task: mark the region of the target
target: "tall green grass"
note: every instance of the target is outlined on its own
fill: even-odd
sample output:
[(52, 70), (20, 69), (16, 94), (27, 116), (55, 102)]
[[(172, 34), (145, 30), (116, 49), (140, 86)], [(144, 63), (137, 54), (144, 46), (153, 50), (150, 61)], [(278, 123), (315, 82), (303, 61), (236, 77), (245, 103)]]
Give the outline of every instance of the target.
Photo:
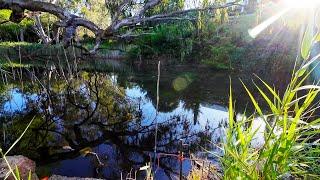
[[(244, 116), (240, 119), (235, 118), (233, 94), (230, 86), (229, 107), (229, 126), (226, 130), (226, 139), (223, 145), (224, 155), (221, 159), (224, 173), (224, 179), (282, 179), (287, 177), (312, 178), (320, 178), (320, 167), (319, 163), (320, 151), (319, 139), (320, 125), (320, 120), (313, 117), (315, 111), (320, 108), (319, 103), (316, 102), (316, 98), (320, 90), (320, 86), (316, 83), (312, 85), (304, 85), (312, 70), (308, 71), (309, 66), (319, 58), (319, 54), (303, 66), (294, 72), (290, 83), (282, 96), (275, 89), (259, 78), (258, 79), (262, 85), (262, 88), (255, 84), (256, 89), (269, 107), (269, 114), (264, 114), (258, 102), (246, 85), (243, 85), (255, 108), (255, 113), (249, 116)], [(260, 130), (252, 125), (257, 121), (257, 117), (262, 118), (266, 126), (263, 134), (257, 132)], [(252, 141), (260, 135), (264, 138), (263, 146), (255, 147)]]

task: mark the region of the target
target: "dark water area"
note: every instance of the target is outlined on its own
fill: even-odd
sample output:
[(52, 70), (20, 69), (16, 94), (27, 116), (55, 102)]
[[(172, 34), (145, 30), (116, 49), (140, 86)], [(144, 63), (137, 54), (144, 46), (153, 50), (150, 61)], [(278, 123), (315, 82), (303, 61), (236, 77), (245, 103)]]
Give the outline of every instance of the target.
[[(205, 157), (214, 162), (218, 161), (215, 155), (220, 153), (215, 144), (221, 141), (228, 118), (228, 99), (230, 77), (235, 80), (236, 75), (225, 71), (210, 70), (205, 68), (185, 67), (176, 66), (171, 68), (162, 68), (161, 73), (159, 92), (159, 113), (156, 109), (157, 99), (157, 70), (141, 70), (133, 69), (125, 72), (103, 72), (60, 70), (56, 68), (43, 68), (15, 69), (11, 71), (1, 73), (0, 92), (1, 90), (0, 107), (1, 147), (6, 150), (21, 134), (29, 122), (33, 119), (31, 126), (18, 144), (13, 149), (9, 154), (22, 154), (36, 161), (38, 174), (42, 177), (54, 174), (81, 177), (95, 177), (109, 179), (118, 179), (125, 176), (129, 173), (137, 172), (137, 176), (142, 178), (146, 173), (138, 169), (154, 158), (155, 134), (157, 128), (157, 161), (153, 167), (156, 171), (156, 179), (166, 179), (179, 173), (179, 162), (176, 156), (182, 148), (186, 158), (193, 154)], [(232, 84), (237, 102), (240, 106), (239, 111), (244, 111), (249, 101), (240, 82), (236, 79)], [(187, 176), (191, 168), (191, 161), (187, 159), (183, 161), (183, 174)], [(179, 145), (183, 142), (183, 148)]]

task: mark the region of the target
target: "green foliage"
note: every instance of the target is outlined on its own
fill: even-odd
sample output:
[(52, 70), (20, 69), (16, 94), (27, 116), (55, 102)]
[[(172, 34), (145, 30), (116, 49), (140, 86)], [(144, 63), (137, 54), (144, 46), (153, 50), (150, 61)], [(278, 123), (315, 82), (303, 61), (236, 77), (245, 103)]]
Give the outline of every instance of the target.
[[(223, 147), (225, 153), (221, 160), (224, 170), (224, 179), (280, 179), (292, 176), (294, 177), (315, 178), (320, 176), (318, 171), (320, 166), (316, 163), (319, 156), (320, 149), (317, 138), (319, 131), (320, 119), (311, 120), (311, 117), (318, 105), (314, 101), (320, 90), (319, 86), (301, 86), (308, 77), (310, 73), (305, 70), (310, 66), (309, 62), (295, 73), (282, 98), (276, 90), (260, 79), (266, 91), (256, 85), (257, 90), (269, 106), (271, 114), (263, 114), (259, 104), (248, 88), (244, 84), (244, 87), (248, 94), (256, 110), (255, 114), (236, 120), (233, 105), (232, 93), (230, 88), (229, 115), (229, 127), (226, 133), (227, 137)], [(264, 140), (263, 145), (259, 147), (254, 147), (251, 141), (258, 136), (263, 136)], [(259, 128), (253, 126), (259, 122), (257, 116), (261, 118), (266, 127), (263, 133), (259, 132)]]
[[(210, 39), (211, 36), (216, 33), (217, 29), (217, 27), (229, 21), (228, 9), (226, 8), (222, 8), (224, 9), (216, 9), (216, 10), (212, 12), (200, 11), (195, 15), (197, 18), (197, 25), (198, 37), (203, 39)], [(210, 6), (212, 6), (212, 1), (205, 0), (201, 3), (202, 8), (206, 8)], [(217, 0), (213, 2), (216, 3), (224, 3), (223, 0)]]
[[(155, 28), (148, 32), (148, 34), (137, 38), (136, 40), (131, 43), (128, 53), (129, 57), (135, 59), (141, 58), (142, 59), (148, 59), (158, 57), (163, 57), (171, 59), (180, 60), (180, 62), (184, 62), (187, 60), (211, 66), (218, 69), (232, 69), (232, 65), (236, 60), (240, 60), (243, 56), (245, 49), (236, 45), (238, 43), (230, 37), (215, 36), (217, 30), (215, 22), (209, 20), (202, 28), (200, 32), (196, 33), (197, 31), (193, 24), (186, 22), (181, 22), (177, 24), (165, 24), (156, 26)], [(199, 57), (197, 59), (192, 57)]]
[[(226, 47), (220, 48), (210, 42), (220, 29), (219, 26), (228, 21), (228, 9), (221, 9), (212, 12), (207, 11), (193, 12), (188, 13), (185, 17), (192, 19), (179, 22), (175, 21), (174, 24), (168, 23), (160, 25), (154, 25), (150, 23), (143, 24), (152, 30), (146, 32), (150, 34), (139, 37), (132, 44), (129, 53), (128, 52), (130, 58), (135, 58), (146, 59), (163, 57), (167, 59), (172, 59), (175, 63), (178, 58), (181, 62), (188, 60), (198, 63), (204, 58), (203, 63), (211, 65), (218, 68), (225, 69), (230, 68), (230, 64), (229, 57), (234, 57), (239, 54), (233, 52), (229, 55), (226, 55), (233, 47)], [(170, 12), (180, 10), (184, 7), (185, 1), (177, 0), (165, 0), (151, 11), (148, 12), (148, 15)], [(205, 8), (212, 5), (212, 2), (207, 0), (202, 2), (201, 7)], [(217, 52), (214, 56), (208, 55), (209, 51)], [(200, 57), (199, 60), (192, 57)], [(219, 4), (224, 2), (219, 0)], [(223, 59), (225, 56), (229, 56), (227, 58)]]
[[(319, 22), (320, 20), (320, 12), (318, 11), (311, 11), (312, 14), (308, 16), (307, 17), (310, 22), (316, 22), (314, 23), (308, 23), (308, 24), (304, 33), (303, 39), (301, 45), (301, 55), (304, 60), (308, 60), (310, 56), (311, 51), (314, 44), (319, 42), (320, 38)], [(303, 22), (305, 21), (300, 21)]]
[(105, 1), (105, 5), (108, 10), (110, 13), (111, 17), (114, 17), (116, 13), (118, 8), (121, 4), (123, 1), (119, 0), (115, 0), (111, 1)]
[(165, 24), (159, 25), (155, 27), (146, 35), (145, 35), (133, 42), (134, 46), (129, 50), (129, 57), (133, 58), (137, 58), (141, 56), (144, 57), (151, 57), (155, 56), (166, 55), (170, 57), (177, 58), (183, 61), (187, 55), (188, 55), (192, 52), (193, 42), (193, 34), (194, 28), (192, 24), (188, 22), (182, 22), (174, 24)]
[(23, 52), (30, 52), (35, 53), (36, 51), (43, 50), (47, 50), (54, 49), (54, 46), (50, 46), (50, 48), (45, 47), (45, 45), (26, 42), (0, 42), (0, 66), (1, 68), (24, 67), (37, 66), (35, 65), (42, 62), (38, 62), (28, 59), (28, 62), (24, 62), (23, 60), (20, 60), (19, 53), (19, 49)]
[[(246, 85), (243, 85), (254, 106), (256, 113), (249, 116), (244, 115), (242, 119), (235, 119), (235, 114), (233, 104), (232, 92), (230, 86), (229, 115), (229, 126), (226, 132), (227, 137), (223, 144), (224, 154), (221, 160), (224, 171), (224, 179), (293, 179), (297, 178), (302, 179), (319, 179), (320, 176), (319, 171), (319, 158), (320, 154), (319, 135), (320, 120), (314, 116), (315, 112), (320, 106), (316, 99), (320, 91), (318, 84), (312, 85), (304, 85), (314, 68), (310, 69), (310, 65), (316, 62), (319, 58), (320, 54), (308, 61), (313, 44), (316, 38), (312, 31), (314, 24), (307, 26), (301, 46), (301, 56), (305, 60), (303, 66), (298, 69), (294, 68), (292, 78), (283, 95), (281, 96), (276, 89), (272, 87), (258, 77), (262, 87), (254, 84), (260, 96), (269, 107), (269, 114), (264, 114), (257, 100)], [(254, 147), (253, 140), (259, 136), (264, 138), (261, 146)], [(261, 128), (264, 124), (266, 128)]]
[(237, 60), (241, 59), (244, 53), (244, 49), (240, 47), (235, 46), (233, 42), (229, 42), (225, 43), (220, 43), (213, 45), (208, 45), (208, 47), (205, 47), (209, 50), (207, 52), (203, 52), (207, 54), (203, 54), (204, 58), (200, 63), (205, 64), (215, 68), (222, 69), (231, 69), (232, 67), (232, 63), (236, 61)]
[(1, 21), (8, 20), (9, 20), (10, 16), (12, 11), (10, 10), (0, 10), (0, 17)]
[(9, 48), (21, 46), (19, 47), (25, 47), (38, 46), (35, 48), (37, 48), (42, 45), (33, 44), (35, 43), (23, 42), (16, 42), (6, 41), (4, 42), (0, 42), (0, 47), (5, 48)]
[[(30, 41), (34, 41), (34, 37), (35, 35), (32, 29), (33, 21), (28, 19), (24, 19), (18, 24), (10, 22), (4, 23), (0, 25), (0, 40), (3, 41), (19, 41), (19, 39), (20, 31), (24, 31), (24, 34), (26, 34), (25, 39)], [(3, 22), (8, 21), (12, 11), (10, 10), (0, 10), (0, 22)]]
[(313, 45), (313, 37), (314, 39), (313, 31), (313, 27), (314, 29), (313, 25), (309, 24), (305, 32), (304, 37), (302, 42), (301, 53), (302, 58), (306, 60), (309, 58), (312, 45)]
[(172, 12), (175, 11), (182, 10), (184, 6), (185, 0), (162, 0), (162, 1), (159, 5), (152, 9), (151, 9), (146, 13), (149, 15), (159, 14)]
[[(111, 22), (110, 13), (114, 13), (114, 12), (107, 9), (105, 5), (110, 8), (109, 6), (113, 3), (117, 2), (117, 6), (119, 2), (120, 1), (113, 1), (111, 2), (103, 0), (90, 0), (83, 4), (77, 6), (82, 8), (78, 11), (80, 11), (80, 15), (91, 21), (101, 28), (106, 29), (110, 23)], [(78, 31), (78, 36), (81, 37), (88, 35), (94, 38), (94, 34), (87, 29), (79, 26)], [(84, 3), (81, 1), (77, 3)]]

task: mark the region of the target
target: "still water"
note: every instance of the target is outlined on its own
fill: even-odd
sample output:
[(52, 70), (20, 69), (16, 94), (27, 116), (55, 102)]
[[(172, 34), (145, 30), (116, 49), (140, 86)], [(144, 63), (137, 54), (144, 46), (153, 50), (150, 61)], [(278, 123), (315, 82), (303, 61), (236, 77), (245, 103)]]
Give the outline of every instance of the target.
[[(221, 141), (228, 116), (227, 104), (228, 100), (229, 78), (229, 73), (205, 69), (198, 69), (191, 67), (177, 67), (169, 69), (162, 69), (161, 74), (159, 92), (159, 113), (156, 109), (157, 99), (157, 71), (149, 70), (133, 70), (122, 72), (69, 71), (56, 68), (45, 69), (41, 68), (17, 69), (2, 73), (0, 107), (1, 147), (7, 149), (23, 131), (29, 122), (33, 119), (31, 126), (20, 142), (10, 154), (22, 154), (36, 161), (38, 174), (42, 177), (54, 174), (81, 177), (93, 177), (113, 179), (124, 177), (130, 172), (137, 173), (138, 179), (144, 176), (145, 172), (138, 170), (154, 157), (155, 135), (157, 130), (156, 146), (158, 155), (154, 167), (157, 179), (167, 179), (178, 176), (179, 170), (179, 162), (176, 157), (179, 150), (183, 149), (186, 159), (192, 154), (207, 158), (214, 163), (218, 160), (213, 154), (219, 154), (215, 145)], [(187, 159), (183, 163), (183, 172), (186, 177), (191, 169), (191, 161)], [(241, 94), (240, 85), (235, 82), (234, 87)], [(240, 95), (236, 95), (240, 102), (245, 102)], [(185, 145), (180, 147), (181, 142)]]

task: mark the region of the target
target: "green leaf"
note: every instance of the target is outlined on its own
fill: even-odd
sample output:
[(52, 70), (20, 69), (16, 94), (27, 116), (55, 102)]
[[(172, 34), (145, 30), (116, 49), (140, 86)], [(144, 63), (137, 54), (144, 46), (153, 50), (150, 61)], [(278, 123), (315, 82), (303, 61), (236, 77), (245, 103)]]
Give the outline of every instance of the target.
[(27, 126), (23, 132), (19, 137), (10, 147), (3, 156), (6, 156), (13, 148), (21, 139), (24, 135), (32, 123), (35, 118), (34, 116)]
[(304, 34), (303, 40), (301, 46), (301, 55), (304, 60), (308, 60), (313, 42), (313, 37), (314, 39), (313, 32), (313, 26), (311, 22), (307, 27), (307, 28)]
[(303, 69), (299, 69), (296, 74), (296, 75), (298, 78), (303, 76), (305, 73), (307, 69), (305, 68)]
[(21, 179), (19, 170), (16, 164), (15, 166), (15, 172), (17, 180), (20, 180)]
[(320, 41), (320, 32), (317, 32), (316, 37), (315, 35), (314, 41), (315, 43)]
[(278, 100), (279, 103), (281, 103), (281, 100), (279, 96), (276, 91), (272, 88), (264, 81), (258, 76), (255, 74), (254, 74), (264, 85), (270, 92), (271, 94), (272, 92), (272, 94), (276, 100)]
[(31, 169), (28, 174), (28, 180), (31, 180), (32, 176)]
[(254, 84), (262, 96), (268, 104), (270, 108), (274, 114), (279, 114), (279, 112), (277, 108), (276, 107), (264, 92), (255, 84)]
[(242, 84), (250, 98), (254, 106), (256, 111), (257, 111), (260, 116), (264, 116), (263, 115), (262, 111), (260, 107), (255, 99), (252, 94), (247, 87), (243, 82), (242, 80), (241, 82)]
[(229, 123), (230, 129), (233, 129), (234, 120), (233, 117), (234, 116), (233, 111), (233, 107), (232, 92), (232, 87), (231, 80), (230, 78), (230, 83), (229, 98)]
[(255, 99), (252, 94), (243, 82), (243, 81), (240, 80), (242, 84), (250, 98), (252, 103), (253, 103), (254, 107), (258, 114), (259, 114), (266, 124), (266, 126), (269, 128), (267, 129), (271, 129), (271, 127), (269, 123), (267, 122), (261, 109), (258, 103)]

